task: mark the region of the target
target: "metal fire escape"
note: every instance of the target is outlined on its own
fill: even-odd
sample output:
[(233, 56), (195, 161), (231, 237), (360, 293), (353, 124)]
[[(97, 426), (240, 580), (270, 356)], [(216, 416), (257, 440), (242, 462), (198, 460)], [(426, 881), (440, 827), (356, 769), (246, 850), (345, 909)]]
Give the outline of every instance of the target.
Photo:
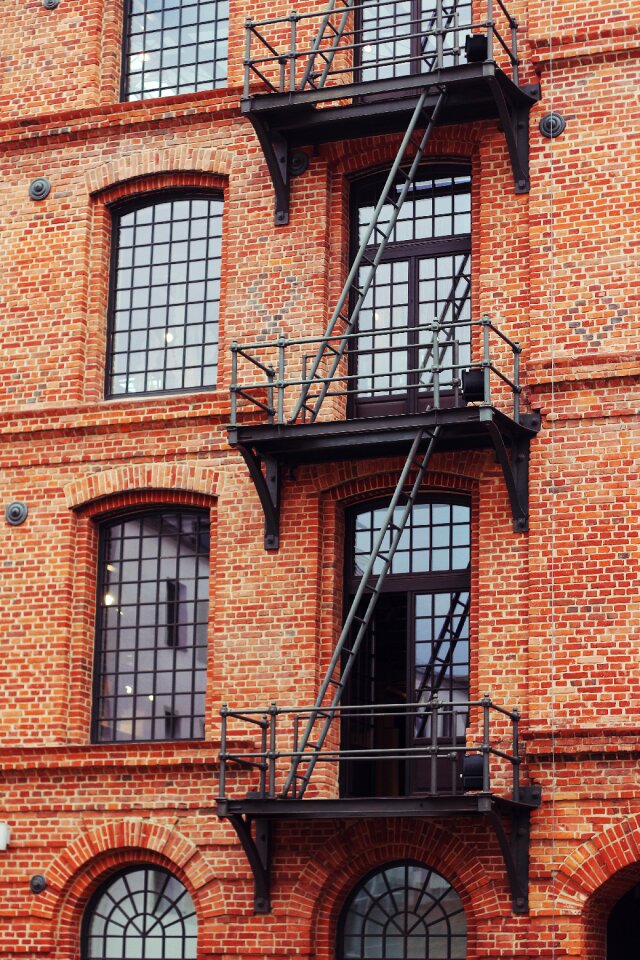
[[(366, 16), (384, 4), (335, 0), (320, 14), (298, 14), (247, 25), (244, 112), (254, 124), (276, 189), (276, 224), (288, 223), (290, 177), (305, 166), (294, 150), (299, 145), (403, 130), (402, 140), (323, 336), (232, 345), (232, 419), (229, 439), (246, 461), (264, 510), (266, 549), (278, 549), (282, 472), (299, 464), (395, 454), (403, 456), (403, 466), (312, 708), (223, 709), (219, 814), (233, 824), (254, 873), (256, 913), (270, 910), (270, 861), (274, 820), (483, 815), (496, 833), (509, 879), (515, 913), (527, 912), (529, 820), (540, 793), (520, 783), (519, 713), (501, 708), (488, 698), (451, 704), (438, 699), (439, 683), (458, 642), (463, 621), (455, 596), (437, 638), (413, 703), (356, 706), (342, 702), (351, 671), (369, 631), (378, 599), (435, 450), (492, 447), (502, 468), (517, 532), (528, 529), (528, 445), (540, 426), (536, 416), (520, 411), (519, 348), (485, 316), (479, 321), (461, 320), (460, 305), (468, 294), (467, 257), (463, 257), (439, 315), (427, 328), (417, 367), (408, 373), (429, 401), (411, 415), (346, 419), (345, 411), (362, 378), (348, 360), (362, 338), (357, 323), (404, 204), (416, 182), (428, 142), (439, 124), (498, 118), (505, 134), (517, 193), (528, 189), (528, 111), (538, 95), (536, 88), (517, 86), (516, 25), (499, 0), (495, 7), (505, 15), (512, 41), (507, 45), (497, 27), (491, 0), (484, 22), (459, 24), (456, 4), (437, 0), (423, 23), (410, 22), (405, 55), (382, 62), (367, 60)], [(390, 758), (388, 749), (344, 750), (336, 728), (351, 717), (374, 718), (381, 713), (411, 719), (427, 742), (395, 751), (394, 759), (418, 758), (431, 766), (430, 788), (418, 796), (355, 798), (306, 797), (318, 764), (338, 765), (346, 760)], [(461, 780), (443, 793), (436, 785), (436, 764), (444, 756), (460, 760)], [(474, 734), (440, 743), (438, 730), (462, 711)], [(231, 771), (242, 771), (249, 791), (240, 800), (227, 797), (227, 779)], [(460, 356), (459, 331), (471, 330), (472, 357)], [(232, 744), (254, 730), (260, 742), (240, 751)], [(492, 54), (497, 46), (510, 68), (509, 77)], [(506, 373), (505, 354), (513, 365)], [(512, 407), (504, 412), (505, 395)]]

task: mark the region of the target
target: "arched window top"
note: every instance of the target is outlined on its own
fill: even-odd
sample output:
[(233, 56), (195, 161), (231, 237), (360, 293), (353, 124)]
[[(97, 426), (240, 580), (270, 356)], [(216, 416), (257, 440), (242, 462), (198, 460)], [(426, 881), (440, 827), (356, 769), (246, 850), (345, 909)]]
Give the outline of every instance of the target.
[(344, 908), (339, 926), (337, 960), (368, 960), (372, 958), (407, 960), (411, 958), (443, 958), (447, 960), (463, 960), (466, 956), (466, 922), (463, 905), (456, 891), (446, 878), (425, 864), (413, 861), (403, 861), (379, 867), (362, 880), (351, 893)]
[(106, 388), (107, 396), (215, 388), (217, 376), (223, 198), (219, 191), (165, 191), (132, 199), (113, 207), (114, 231)]
[(195, 960), (197, 953), (197, 918), (192, 898), (183, 884), (171, 873), (161, 868), (149, 866), (139, 866), (128, 869), (110, 877), (98, 890), (88, 905), (84, 918), (83, 960), (127, 960), (134, 958), (153, 958), (157, 960)]
[[(462, 499), (428, 499), (414, 504), (391, 565), (390, 575), (427, 574), (468, 569), (470, 561), (470, 504)], [(353, 558), (352, 575), (360, 575), (372, 550), (388, 508), (385, 504), (368, 504), (357, 509), (353, 515)], [(383, 554), (388, 550), (393, 533), (392, 529), (386, 535), (381, 550)], [(398, 524), (404, 508), (401, 504), (394, 509), (394, 522)], [(381, 570), (384, 562), (382, 557), (378, 557), (373, 573), (377, 575)]]
[[(398, 220), (389, 239), (390, 243), (425, 241), (433, 241), (455, 237), (463, 238), (469, 235), (471, 227), (471, 175), (468, 163), (453, 163), (424, 165), (411, 185), (399, 215)], [(379, 198), (387, 174), (376, 174), (354, 184), (354, 197), (358, 213), (359, 241), (363, 236)], [(387, 205), (382, 211), (378, 226), (383, 230), (392, 213), (391, 201), (395, 200), (406, 181), (403, 175), (399, 173)]]

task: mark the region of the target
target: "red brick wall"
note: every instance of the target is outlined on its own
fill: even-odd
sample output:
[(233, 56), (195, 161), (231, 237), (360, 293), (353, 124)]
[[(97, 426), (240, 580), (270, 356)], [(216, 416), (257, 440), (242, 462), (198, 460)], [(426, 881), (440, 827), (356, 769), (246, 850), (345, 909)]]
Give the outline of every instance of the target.
[[(530, 118), (532, 193), (516, 197), (503, 136), (492, 122), (439, 130), (428, 150), (435, 157), (468, 157), (473, 167), (474, 317), (486, 311), (522, 346), (528, 402), (543, 415), (543, 429), (532, 445), (530, 534), (515, 535), (501, 472), (490, 452), (436, 455), (424, 489), (467, 492), (473, 497), (473, 692), (523, 710), (527, 777), (543, 787), (543, 803), (532, 824), (530, 916), (514, 916), (498, 846), (486, 823), (471, 821), (383, 821), (276, 826), (272, 914), (253, 916), (251, 872), (232, 828), (215, 817), (219, 706), (310, 703), (331, 653), (341, 612), (344, 508), (357, 501), (386, 494), (396, 482), (397, 459), (306, 467), (285, 478), (280, 551), (264, 553), (260, 505), (240, 456), (226, 445), (231, 340), (322, 332), (345, 273), (349, 176), (391, 162), (397, 137), (327, 145), (313, 152), (308, 172), (293, 182), (290, 226), (274, 228), (272, 192), (262, 151), (239, 109), (243, 17), (275, 14), (287, 5), (232, 6), (229, 89), (119, 106), (120, 0), (63, 0), (54, 12), (33, 0), (7, 5), (0, 22), (3, 76), (0, 92), (0, 410), (2, 509), (15, 498), (30, 505), (26, 524), (2, 528), (3, 647), (0, 669), (0, 819), (11, 823), (12, 845), (0, 857), (0, 958), (77, 960), (81, 911), (102, 877), (123, 863), (152, 862), (167, 866), (185, 882), (199, 910), (199, 957), (333, 957), (338, 911), (355, 881), (374, 866), (405, 855), (425, 860), (457, 885), (469, 922), (469, 959), (568, 957), (604, 960), (604, 925), (611, 906), (640, 876), (638, 585), (638, 373), (638, 196), (635, 169), (639, 128), (637, 24), (640, 6), (563, 2), (539, 7), (512, 5), (523, 27), (523, 78), (541, 80), (543, 97)], [(96, 520), (106, 508), (122, 502), (204, 503), (212, 508), (213, 531), (206, 741), (92, 746), (88, 742), (95, 593)], [(102, 400), (110, 238), (110, 202), (148, 189), (195, 184), (222, 187), (225, 199), (219, 388), (209, 393)], [(537, 122), (552, 106), (567, 118), (567, 131), (554, 142), (540, 137)], [(41, 203), (28, 199), (29, 182), (40, 175), (51, 179), (52, 193)], [(31, 895), (28, 879), (39, 872), (48, 878), (45, 894)], [(228, 790), (241, 793), (242, 776)]]

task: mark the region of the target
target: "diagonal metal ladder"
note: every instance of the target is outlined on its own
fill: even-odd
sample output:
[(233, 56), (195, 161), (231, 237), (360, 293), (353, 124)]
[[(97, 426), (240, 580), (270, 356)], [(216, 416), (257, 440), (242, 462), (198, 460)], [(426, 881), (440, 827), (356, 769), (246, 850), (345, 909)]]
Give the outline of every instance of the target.
[[(355, 0), (331, 0), (312, 44), (309, 58), (300, 85), (300, 90), (310, 87), (314, 89), (323, 89), (335, 56), (338, 50), (350, 17), (353, 13), (355, 5)], [(323, 62), (323, 66), (318, 72), (315, 68), (317, 57)], [(333, 16), (339, 14), (337, 26), (333, 21)], [(323, 46), (324, 41), (328, 39), (328, 44)]]
[[(419, 493), (422, 482), (438, 438), (440, 426), (429, 428), (423, 427), (417, 431), (363, 573), (334, 650), (333, 655), (301, 739), (283, 790), (283, 795), (302, 799), (331, 726), (346, 683), (371, 621), (378, 598), (412, 509)], [(413, 469), (415, 473), (398, 522), (394, 522), (394, 514), (409, 481)], [(384, 562), (373, 587), (370, 581), (379, 558)], [(357, 611), (366, 592), (371, 593), (362, 617)], [(384, 540), (391, 533), (391, 541), (387, 551), (383, 550)], [(330, 702), (324, 703), (329, 690), (333, 690)], [(351, 639), (354, 625), (358, 627), (355, 637)], [(308, 757), (302, 757), (306, 751), (311, 751)], [(316, 725), (320, 720), (320, 729), (315, 731)], [(334, 676), (340, 667), (339, 677)], [(426, 440), (426, 450), (421, 451)]]
[[(294, 423), (304, 416), (307, 422), (315, 421), (334, 377), (346, 353), (350, 334), (354, 331), (367, 294), (374, 280), (376, 271), (396, 224), (402, 207), (417, 176), (420, 165), (447, 93), (442, 88), (420, 140), (413, 137), (422, 117), (429, 92), (427, 88), (420, 95), (368, 226), (362, 235), (359, 247), (337, 303), (304, 383), (290, 422)], [(399, 173), (403, 176), (402, 186), (396, 200), (389, 199)], [(391, 213), (388, 222), (380, 226), (382, 212), (391, 205)], [(373, 236), (378, 245), (372, 259), (367, 254)], [(318, 397), (310, 398), (309, 394), (313, 384), (319, 384)], [(410, 161), (407, 155), (410, 145), (416, 152)], [(319, 374), (326, 362), (328, 366), (327, 374)], [(355, 302), (349, 311), (349, 301), (353, 297)], [(334, 335), (342, 324), (339, 338)], [(360, 278), (360, 270), (365, 268)]]

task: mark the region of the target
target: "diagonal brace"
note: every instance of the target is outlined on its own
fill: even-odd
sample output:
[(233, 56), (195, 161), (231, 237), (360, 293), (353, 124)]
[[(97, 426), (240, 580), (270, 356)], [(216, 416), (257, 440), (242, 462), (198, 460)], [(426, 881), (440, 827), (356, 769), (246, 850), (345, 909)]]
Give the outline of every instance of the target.
[(259, 914), (265, 914), (271, 912), (270, 895), (272, 839), (272, 826), (269, 821), (261, 819), (255, 819), (255, 831), (251, 832), (252, 819), (238, 814), (233, 814), (228, 817), (241, 843), (246, 855), (254, 877), (254, 913)]
[[(238, 448), (247, 466), (260, 500), (265, 518), (264, 535), (264, 546), (266, 550), (277, 550), (279, 545), (280, 504), (281, 488), (281, 466), (277, 460), (270, 458), (260, 458), (250, 447), (239, 445)], [(264, 462), (264, 473), (262, 468)]]
[(515, 914), (525, 914), (529, 912), (529, 856), (531, 808), (522, 806), (514, 809), (510, 812), (511, 823), (510, 834), (506, 830), (502, 818), (494, 808), (490, 800), (487, 800), (486, 808), (482, 810), (491, 826), (497, 838), (508, 877), (512, 900), (512, 909)]
[(528, 486), (530, 437), (526, 436), (522, 437), (513, 437), (510, 442), (511, 455), (509, 456), (502, 433), (492, 418), (486, 420), (486, 426), (505, 480), (513, 517), (513, 528), (515, 532), (527, 532), (529, 521), (529, 503)]
[[(529, 159), (529, 114), (532, 103), (522, 102), (516, 102), (509, 106), (503, 90), (499, 82), (494, 76), (488, 80), (506, 142), (514, 180), (515, 194), (529, 193), (530, 188)], [(539, 88), (530, 84), (525, 91), (539, 100)]]

